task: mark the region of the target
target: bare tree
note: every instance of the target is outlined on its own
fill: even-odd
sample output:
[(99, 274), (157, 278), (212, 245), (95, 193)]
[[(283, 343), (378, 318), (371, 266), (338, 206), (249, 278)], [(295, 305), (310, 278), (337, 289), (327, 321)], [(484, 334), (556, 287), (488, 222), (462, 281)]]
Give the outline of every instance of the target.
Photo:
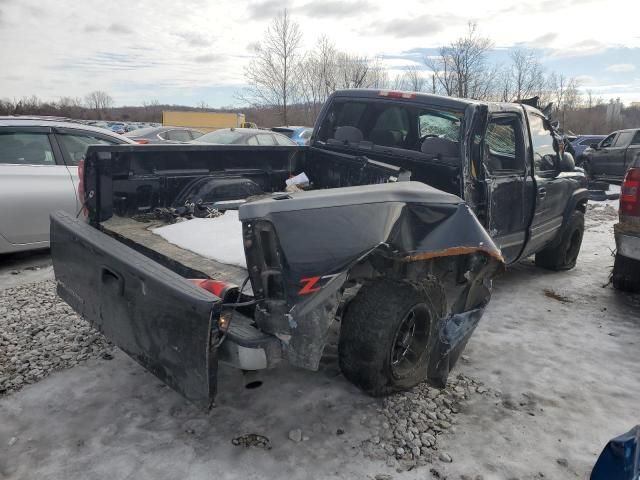
[(102, 118), (108, 109), (112, 108), (114, 104), (113, 98), (107, 93), (103, 91), (97, 90), (85, 95), (84, 99), (87, 107), (95, 112), (98, 118)]
[(254, 46), (256, 55), (245, 70), (245, 77), (250, 86), (239, 95), (242, 99), (249, 100), (253, 105), (272, 106), (277, 106), (280, 111), (283, 123), (288, 125), (288, 106), (295, 100), (296, 74), (302, 37), (298, 24), (291, 20), (286, 8), (281, 14), (275, 17), (265, 33), (262, 41)]
[(415, 65), (410, 65), (412, 66), (407, 67), (403, 75), (403, 84), (402, 88), (410, 91), (419, 92), (423, 91), (426, 83), (426, 79), (421, 70)]
[(446, 95), (464, 98), (484, 99), (489, 98), (492, 94), (498, 74), (498, 68), (489, 64), (486, 56), (493, 46), (493, 42), (488, 38), (480, 36), (477, 28), (477, 24), (469, 22), (467, 34), (447, 46), (440, 47), (438, 56), (432, 57), (427, 56), (424, 60), (427, 67), (431, 69), (441, 91)]
[(538, 95), (543, 88), (545, 81), (543, 68), (537, 56), (533, 51), (521, 49), (516, 49), (510, 53), (511, 65), (508, 72), (512, 89), (510, 96), (512, 101), (519, 101), (523, 99)]

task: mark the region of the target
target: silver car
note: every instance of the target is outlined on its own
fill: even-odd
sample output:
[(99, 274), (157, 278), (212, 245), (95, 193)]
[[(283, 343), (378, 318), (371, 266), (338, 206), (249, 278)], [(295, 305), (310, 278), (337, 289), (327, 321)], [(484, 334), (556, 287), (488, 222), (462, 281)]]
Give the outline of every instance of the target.
[(73, 122), (27, 117), (0, 117), (0, 254), (49, 247), (49, 213), (59, 209), (76, 214), (80, 208), (77, 192), (78, 182), (78, 161), (84, 156), (87, 146), (93, 144), (116, 144), (135, 143), (128, 139), (104, 129)]

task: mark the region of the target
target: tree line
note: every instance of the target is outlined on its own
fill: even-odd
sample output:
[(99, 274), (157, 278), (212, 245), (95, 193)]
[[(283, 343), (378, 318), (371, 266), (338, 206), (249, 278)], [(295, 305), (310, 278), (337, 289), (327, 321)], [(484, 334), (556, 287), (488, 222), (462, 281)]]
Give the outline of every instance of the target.
[(247, 119), (261, 126), (292, 125), (313, 125), (322, 105), (331, 93), (337, 89), (366, 88), (403, 90), (482, 100), (511, 102), (538, 96), (540, 105), (552, 104), (552, 117), (559, 120), (565, 130), (580, 133), (604, 134), (616, 129), (640, 126), (640, 107), (614, 108), (589, 90), (581, 91), (578, 79), (559, 73), (546, 71), (535, 50), (523, 48), (512, 49), (506, 62), (501, 64), (489, 61), (494, 45), (491, 39), (481, 35), (476, 23), (469, 23), (467, 30), (460, 38), (439, 47), (434, 55), (425, 55), (420, 62), (407, 66), (399, 75), (390, 75), (381, 58), (342, 52), (327, 36), (321, 36), (309, 50), (303, 50), (303, 33), (286, 9), (273, 18), (260, 41), (251, 45), (252, 59), (244, 70), (245, 86), (236, 93), (237, 99), (246, 106), (239, 108), (210, 109), (204, 100), (195, 107), (176, 105), (162, 105), (156, 100), (144, 102), (142, 106), (114, 107), (115, 101), (106, 91), (93, 91), (82, 97), (62, 97), (56, 102), (43, 102), (35, 96), (12, 100), (0, 100), (0, 115), (54, 115), (80, 119), (161, 122), (163, 109), (238, 112), (245, 113)]
[(592, 91), (581, 92), (578, 80), (560, 73), (546, 71), (535, 49), (517, 48), (511, 51), (507, 63), (497, 64), (488, 58), (495, 45), (491, 39), (480, 34), (477, 24), (470, 22), (464, 35), (450, 43), (439, 47), (436, 55), (425, 55), (420, 62), (406, 67), (401, 74), (390, 76), (381, 59), (342, 52), (325, 36), (320, 37), (310, 50), (304, 51), (302, 47), (303, 36), (299, 26), (285, 9), (273, 19), (259, 43), (253, 45), (254, 58), (245, 69), (245, 80), (248, 86), (237, 93), (239, 99), (254, 106), (269, 107), (276, 110), (283, 124), (313, 124), (325, 100), (335, 89), (356, 88), (373, 88), (403, 90), (490, 101), (515, 102), (538, 96), (540, 105), (552, 104), (552, 116), (560, 121), (565, 130), (593, 133), (608, 133), (609, 129), (640, 126), (640, 108), (623, 108), (620, 115), (614, 118), (606, 118), (607, 106), (602, 98), (595, 96)]

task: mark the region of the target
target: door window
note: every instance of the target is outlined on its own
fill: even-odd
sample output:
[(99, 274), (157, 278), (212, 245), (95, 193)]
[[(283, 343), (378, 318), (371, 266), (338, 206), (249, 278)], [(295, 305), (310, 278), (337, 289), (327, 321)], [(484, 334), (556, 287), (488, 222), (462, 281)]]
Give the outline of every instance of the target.
[(633, 145), (640, 145), (640, 130), (637, 130), (635, 134), (633, 139), (631, 143)]
[(618, 136), (615, 142), (614, 146), (617, 147), (626, 147), (631, 141), (633, 137), (635, 132), (633, 131), (622, 131)]
[(58, 136), (67, 155), (67, 159), (73, 166), (78, 165), (79, 160), (84, 158), (88, 145), (115, 145), (121, 143), (114, 140), (107, 140), (101, 137), (91, 135), (82, 133), (72, 134), (65, 133), (61, 134), (59, 132)]
[(189, 131), (192, 138), (192, 139), (196, 139), (202, 136), (203, 134), (202, 132), (195, 130), (191, 130)]
[(513, 115), (501, 116), (492, 118), (488, 124), (485, 138), (486, 152), (486, 161), (487, 167), (490, 173), (494, 173), (502, 171), (513, 172), (524, 172), (525, 168), (525, 162), (524, 145), (521, 124), (517, 116)]
[(44, 133), (0, 133), (0, 164), (48, 165), (55, 165), (55, 159), (49, 139), (48, 134)]
[(555, 170), (557, 154), (554, 145), (554, 140), (549, 130), (548, 130), (542, 117), (538, 115), (529, 113), (528, 116), (531, 133), (534, 167), (536, 173)]
[(601, 148), (611, 147), (617, 134), (618, 133), (613, 133), (604, 139), (600, 145)]
[(256, 136), (258, 141), (259, 146), (260, 145), (275, 145), (275, 142), (273, 138), (270, 134), (260, 134)]
[(252, 136), (247, 139), (247, 144), (250, 145), (258, 145), (258, 141), (256, 137), (257, 136)]

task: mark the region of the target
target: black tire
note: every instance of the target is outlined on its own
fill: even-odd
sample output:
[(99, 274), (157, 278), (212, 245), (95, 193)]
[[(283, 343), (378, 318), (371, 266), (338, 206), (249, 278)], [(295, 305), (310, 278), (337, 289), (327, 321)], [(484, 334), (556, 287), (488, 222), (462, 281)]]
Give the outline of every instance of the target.
[(373, 396), (382, 396), (413, 387), (426, 379), (430, 352), (436, 339), (440, 321), (446, 312), (445, 290), (433, 276), (418, 284), (381, 280), (363, 286), (350, 304), (348, 310), (342, 320), (339, 343), (339, 365), (345, 377), (365, 392)]
[(536, 253), (535, 260), (536, 265), (543, 268), (556, 271), (567, 270), (574, 268), (576, 264), (580, 249), (584, 232), (584, 214), (579, 211), (574, 211), (568, 220), (561, 234), (559, 241), (541, 251)]
[(640, 292), (640, 261), (616, 254), (612, 276), (612, 282), (615, 289), (628, 292), (636, 293)]

